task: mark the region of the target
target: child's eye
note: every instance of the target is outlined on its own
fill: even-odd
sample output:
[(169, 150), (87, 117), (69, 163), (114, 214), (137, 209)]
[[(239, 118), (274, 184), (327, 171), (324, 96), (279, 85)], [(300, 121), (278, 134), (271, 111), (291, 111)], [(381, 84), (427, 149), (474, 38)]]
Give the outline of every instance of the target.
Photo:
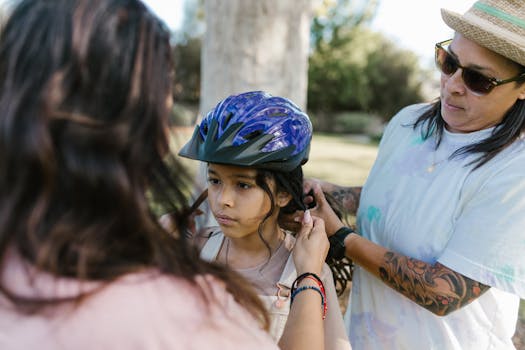
[(220, 182), (220, 180), (215, 178), (208, 178), (207, 180), (209, 184), (214, 185), (219, 184)]
[(251, 184), (245, 183), (240, 182), (238, 185), (241, 189), (249, 189), (253, 186)]

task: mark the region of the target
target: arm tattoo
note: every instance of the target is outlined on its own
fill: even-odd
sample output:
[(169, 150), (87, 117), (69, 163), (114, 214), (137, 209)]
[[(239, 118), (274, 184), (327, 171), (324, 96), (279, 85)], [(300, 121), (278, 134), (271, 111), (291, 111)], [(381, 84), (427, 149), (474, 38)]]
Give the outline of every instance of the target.
[(384, 261), (379, 270), (380, 277), (386, 284), (426, 309), (438, 315), (443, 316), (448, 314), (468, 304), (483, 294), (490, 287), (466, 277), (446, 267), (439, 263), (432, 265), (419, 260), (400, 255), (392, 252), (387, 252), (384, 256)]
[(346, 211), (350, 214), (355, 215), (358, 209), (361, 190), (361, 187), (347, 187), (343, 188), (338, 188), (330, 193), (337, 201), (341, 203)]

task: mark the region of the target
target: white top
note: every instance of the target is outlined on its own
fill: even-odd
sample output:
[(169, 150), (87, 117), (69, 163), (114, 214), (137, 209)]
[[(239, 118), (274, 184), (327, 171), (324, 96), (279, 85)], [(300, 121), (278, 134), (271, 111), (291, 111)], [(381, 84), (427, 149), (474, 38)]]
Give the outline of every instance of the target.
[[(80, 283), (76, 280), (62, 278), (58, 279), (46, 273), (36, 270), (28, 263), (20, 259), (17, 254), (10, 252), (4, 261), (2, 278), (9, 289), (21, 296), (60, 297), (75, 296), (81, 291), (97, 291), (78, 305), (65, 305), (54, 307), (34, 315), (18, 313), (4, 297), (0, 296), (0, 350), (72, 350), (94, 349), (101, 350), (153, 350), (176, 349), (192, 350), (211, 349), (268, 349), (277, 350), (277, 346), (267, 333), (261, 329), (254, 319), (226, 292), (223, 284), (208, 276), (197, 276), (196, 282), (204, 293), (200, 293), (196, 286), (183, 279), (166, 275), (154, 270), (126, 275), (101, 289), (99, 283)], [(209, 300), (206, 304), (203, 295)]]
[[(259, 293), (259, 297), (267, 308), (270, 318), (270, 334), (277, 343), (284, 330), (290, 309), (290, 289), (297, 275), (291, 252), (296, 239), (288, 233), (282, 244), (269, 261), (264, 263), (264, 269), (261, 271), (261, 266), (237, 271), (245, 278), (254, 284)], [(347, 350), (351, 349), (345, 330), (342, 316), (330, 268), (325, 264), (320, 277), (324, 284), (327, 298), (327, 314), (324, 322), (325, 336), (325, 350)], [(216, 260), (224, 240), (224, 234), (217, 228), (216, 232), (207, 240), (201, 251), (201, 257), (205, 260), (212, 261)], [(276, 275), (272, 272), (266, 275), (266, 270), (274, 271), (277, 266), (278, 270)], [(260, 279), (262, 271), (266, 276)]]
[[(363, 189), (358, 214), (358, 231), (366, 238), (395, 252), (431, 263), (438, 262), (472, 279), (493, 287), (474, 302), (444, 317), (437, 316), (403, 296), (360, 267), (355, 269), (350, 308), (346, 315), (352, 347), (359, 349), (514, 349), (511, 339), (514, 333), (520, 297), (525, 298), (525, 181), (525, 142), (519, 139), (479, 169), (473, 171), (474, 165), (468, 165), (477, 155), (461, 156), (448, 160), (449, 156), (460, 147), (471, 144), (490, 136), (492, 129), (465, 134), (444, 132), (441, 144), (435, 153), (435, 137), (423, 140), (420, 128), (413, 130), (413, 124), (428, 105), (414, 105), (404, 109), (389, 123), (381, 142), (377, 159)], [(433, 171), (428, 170), (435, 163)]]

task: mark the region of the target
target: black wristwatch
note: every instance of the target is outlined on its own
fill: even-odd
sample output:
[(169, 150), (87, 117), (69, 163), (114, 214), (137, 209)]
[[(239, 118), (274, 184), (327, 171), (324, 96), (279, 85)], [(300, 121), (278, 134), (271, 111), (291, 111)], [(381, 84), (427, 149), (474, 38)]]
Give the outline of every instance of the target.
[(343, 226), (343, 227), (336, 231), (333, 235), (329, 237), (330, 247), (328, 253), (327, 258), (332, 258), (336, 260), (342, 260), (345, 256), (345, 246), (344, 241), (346, 237), (350, 234), (355, 232), (351, 228)]

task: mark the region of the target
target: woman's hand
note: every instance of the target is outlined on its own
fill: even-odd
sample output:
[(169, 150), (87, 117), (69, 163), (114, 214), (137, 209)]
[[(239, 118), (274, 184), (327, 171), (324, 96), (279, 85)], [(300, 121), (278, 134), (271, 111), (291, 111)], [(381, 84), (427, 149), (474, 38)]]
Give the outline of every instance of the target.
[(305, 272), (311, 272), (319, 275), (321, 271), (328, 252), (329, 244), (322, 219), (316, 217), (312, 217), (309, 210), (305, 210), (302, 220), (302, 229), (298, 232), (293, 252), (293, 257), (297, 272), (298, 276), (299, 275)]
[(325, 196), (321, 187), (320, 183), (315, 181), (310, 183), (310, 187), (311, 196), (316, 205), (311, 209), (312, 215), (323, 219), (327, 235), (330, 236), (334, 234), (338, 229), (344, 226), (343, 222), (341, 220), (337, 215), (328, 202)]
[(313, 178), (309, 178), (303, 180), (303, 192), (306, 194), (304, 200), (305, 204), (310, 208), (316, 206), (316, 199), (313, 192), (316, 187), (320, 187), (321, 191), (328, 194), (341, 204), (345, 212), (351, 215), (356, 215), (359, 205), (359, 203), (362, 187), (358, 186), (346, 187), (348, 186), (341, 186), (325, 181)]
[(310, 208), (315, 207), (316, 203), (314, 194), (313, 190), (314, 186), (322, 188), (322, 181), (318, 179), (312, 178), (305, 178), (303, 181), (303, 193), (305, 193), (304, 198), (303, 200), (307, 208)]

